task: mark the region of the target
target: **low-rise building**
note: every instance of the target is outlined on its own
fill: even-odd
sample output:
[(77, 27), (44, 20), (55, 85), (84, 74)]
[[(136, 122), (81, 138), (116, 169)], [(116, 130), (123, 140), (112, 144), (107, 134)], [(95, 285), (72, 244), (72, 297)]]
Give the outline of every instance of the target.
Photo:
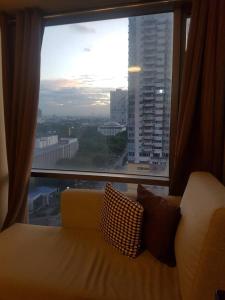
[(42, 168), (46, 169), (50, 168), (54, 168), (56, 163), (60, 160), (63, 159), (70, 159), (75, 155), (79, 148), (78, 138), (64, 138), (58, 139), (58, 136), (50, 136), (48, 137), (43, 137), (36, 139), (36, 145), (34, 153), (33, 164), (33, 168)]
[(121, 132), (126, 131), (126, 126), (120, 124), (116, 122), (108, 122), (98, 127), (98, 132), (106, 136), (114, 136)]

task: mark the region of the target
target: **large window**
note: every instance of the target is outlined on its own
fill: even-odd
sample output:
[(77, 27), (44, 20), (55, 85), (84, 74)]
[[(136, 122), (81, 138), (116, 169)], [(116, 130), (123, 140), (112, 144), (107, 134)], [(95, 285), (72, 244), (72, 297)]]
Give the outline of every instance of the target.
[[(182, 15), (182, 9), (178, 7), (175, 11), (113, 19), (106, 19), (84, 22), (85, 14), (74, 24), (47, 26), (44, 33), (42, 48), (40, 96), (35, 146), (33, 158), (33, 170), (30, 185), (28, 203), (30, 224), (60, 225), (60, 193), (68, 187), (76, 188), (103, 189), (107, 181), (112, 181), (117, 189), (135, 193), (138, 182), (147, 185), (158, 194), (168, 195), (169, 171), (173, 166), (174, 144), (179, 96), (179, 85), (185, 48), (186, 32), (188, 32), (188, 22), (186, 30), (182, 30), (186, 14)], [(121, 10), (118, 15), (122, 16)]]
[(32, 168), (134, 174), (161, 176), (169, 177), (169, 148), (172, 70), (173, 30), (173, 13), (162, 13), (142, 16), (46, 27), (42, 47), (41, 80), (38, 122), (34, 155)]

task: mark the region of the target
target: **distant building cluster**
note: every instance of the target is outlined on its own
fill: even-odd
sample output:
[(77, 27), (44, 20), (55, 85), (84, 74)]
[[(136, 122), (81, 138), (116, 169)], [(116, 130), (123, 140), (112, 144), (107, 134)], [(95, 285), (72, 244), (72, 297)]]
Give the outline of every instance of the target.
[(138, 164), (143, 163), (147, 163), (153, 168), (160, 169), (164, 169), (168, 161), (169, 149), (170, 102), (171, 96), (172, 58), (172, 45), (173, 23), (171, 14), (149, 15), (136, 18), (129, 18), (129, 67), (138, 66), (139, 72), (130, 72), (128, 78), (128, 162)]
[(42, 168), (46, 169), (50, 168), (54, 168), (56, 163), (61, 159), (70, 159), (75, 155), (79, 148), (78, 138), (61, 138), (59, 139), (57, 135), (50, 135), (52, 136), (48, 136), (36, 138), (35, 144), (35, 148), (33, 160), (33, 168)]
[(98, 127), (97, 131), (103, 135), (108, 136), (114, 136), (121, 132), (126, 131), (126, 126), (120, 124), (116, 122), (108, 122)]

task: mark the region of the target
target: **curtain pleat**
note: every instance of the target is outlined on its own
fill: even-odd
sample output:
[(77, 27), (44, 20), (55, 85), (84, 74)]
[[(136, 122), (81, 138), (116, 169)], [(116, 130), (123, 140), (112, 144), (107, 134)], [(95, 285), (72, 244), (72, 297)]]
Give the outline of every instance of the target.
[(176, 195), (181, 195), (185, 188), (190, 173), (194, 171), (207, 171), (212, 173), (220, 180), (224, 183), (224, 161), (225, 107), (225, 1), (219, 0), (195, 0), (193, 3), (187, 50), (186, 54), (182, 81), (178, 119), (177, 135), (174, 160), (170, 186), (170, 193)]
[(24, 222), (27, 203), (27, 195), (31, 168), (38, 107), (40, 76), (40, 61), (43, 30), (42, 18), (40, 12), (36, 10), (30, 9), (17, 13), (16, 17), (15, 24), (10, 23), (7, 16), (1, 16), (1, 20), (3, 65), (3, 83), (6, 135), (6, 140), (9, 175), (9, 185), (8, 212), (3, 227), (6, 228), (16, 222)]
[[(4, 115), (3, 94), (2, 73), (2, 61), (0, 60), (0, 231), (1, 229), (6, 216), (7, 211), (8, 199), (8, 171), (7, 160), (6, 147), (5, 126)], [(0, 59), (1, 59), (2, 55), (1, 50), (1, 39), (0, 41)]]

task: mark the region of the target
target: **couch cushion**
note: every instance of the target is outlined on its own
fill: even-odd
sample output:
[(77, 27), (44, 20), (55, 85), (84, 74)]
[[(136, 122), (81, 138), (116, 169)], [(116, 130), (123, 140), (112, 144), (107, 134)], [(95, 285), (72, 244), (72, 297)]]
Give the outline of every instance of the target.
[(137, 200), (143, 205), (144, 209), (144, 216), (143, 237), (144, 245), (152, 254), (154, 256), (162, 262), (167, 264), (171, 266), (175, 266), (174, 242), (177, 226), (179, 222), (180, 218), (180, 207), (173, 205), (165, 198), (156, 195), (139, 184), (137, 190)]
[(196, 172), (191, 175), (184, 193), (181, 203), (181, 211), (182, 217), (178, 227), (175, 242), (175, 251), (181, 291), (183, 300), (200, 300), (198, 299), (210, 300), (214, 299), (215, 290), (225, 288), (225, 236), (224, 232), (225, 224), (225, 187), (214, 177), (210, 173)]
[(105, 190), (104, 199), (103, 205), (101, 211), (101, 217), (100, 228), (103, 234), (104, 239), (111, 244), (121, 252), (125, 255), (135, 258), (138, 254), (140, 250), (141, 242), (141, 233), (143, 218), (143, 206), (138, 202), (136, 200), (130, 199), (127, 196), (113, 188), (111, 184), (107, 183)]
[(79, 299), (106, 300), (176, 300), (180, 300), (176, 268), (171, 268), (162, 264), (152, 257), (148, 251), (144, 252), (135, 259), (124, 256), (104, 241), (98, 231), (86, 229), (68, 229), (17, 224), (0, 234), (0, 300), (7, 300), (75, 300)]

